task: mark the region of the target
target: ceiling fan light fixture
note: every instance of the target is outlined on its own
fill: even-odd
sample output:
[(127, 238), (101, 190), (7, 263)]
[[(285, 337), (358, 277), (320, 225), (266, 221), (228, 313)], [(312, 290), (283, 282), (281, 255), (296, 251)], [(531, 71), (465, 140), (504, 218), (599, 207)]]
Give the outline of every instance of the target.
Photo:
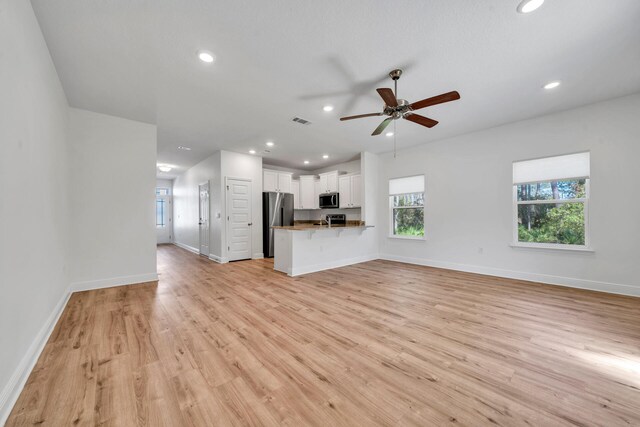
[(266, 144), (266, 146), (271, 147), (275, 146), (274, 145), (274, 142), (272, 141), (267, 141)]
[(517, 10), (519, 13), (526, 14), (534, 11), (540, 7), (544, 2), (544, 0), (522, 0), (519, 5), (518, 4)]
[(256, 151), (254, 149), (250, 149), (252, 150), (249, 150), (249, 153), (253, 155), (254, 154), (256, 154)]
[(327, 154), (325, 154), (321, 157), (324, 159), (328, 159), (329, 157), (329, 155)]
[(331, 105), (326, 105), (323, 107), (323, 111), (328, 112), (329, 112), (333, 111), (334, 107)]
[(388, 137), (390, 137), (394, 135), (394, 132), (387, 132), (385, 135)]
[(307, 165), (311, 162), (308, 160), (304, 160), (303, 164), (304, 163), (306, 165)]

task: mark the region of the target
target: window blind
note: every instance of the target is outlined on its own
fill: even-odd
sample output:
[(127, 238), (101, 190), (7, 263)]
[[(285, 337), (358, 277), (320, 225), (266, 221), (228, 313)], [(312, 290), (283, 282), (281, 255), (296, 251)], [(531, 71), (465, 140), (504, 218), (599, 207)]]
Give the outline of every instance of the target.
[(412, 193), (419, 193), (424, 192), (424, 175), (413, 176), (400, 178), (394, 178), (389, 180), (389, 195), (394, 195)]
[(576, 178), (589, 178), (590, 174), (590, 152), (579, 153), (532, 160), (513, 162), (513, 184), (519, 184), (557, 180)]

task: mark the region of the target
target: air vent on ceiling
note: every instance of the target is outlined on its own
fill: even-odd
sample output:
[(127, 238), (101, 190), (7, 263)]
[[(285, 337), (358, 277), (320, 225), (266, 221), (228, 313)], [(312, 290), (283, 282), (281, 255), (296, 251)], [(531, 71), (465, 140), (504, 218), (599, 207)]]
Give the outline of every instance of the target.
[(310, 125), (311, 123), (310, 121), (299, 117), (294, 117), (292, 120), (295, 122), (305, 125)]

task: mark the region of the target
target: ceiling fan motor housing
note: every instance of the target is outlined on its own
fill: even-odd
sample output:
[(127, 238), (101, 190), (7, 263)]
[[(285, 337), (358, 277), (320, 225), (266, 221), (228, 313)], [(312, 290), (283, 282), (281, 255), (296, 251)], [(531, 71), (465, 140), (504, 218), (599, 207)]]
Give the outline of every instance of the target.
[(403, 99), (397, 99), (398, 106), (395, 107), (384, 105), (384, 114), (392, 117), (396, 119), (400, 118), (411, 111), (411, 109), (408, 101)]

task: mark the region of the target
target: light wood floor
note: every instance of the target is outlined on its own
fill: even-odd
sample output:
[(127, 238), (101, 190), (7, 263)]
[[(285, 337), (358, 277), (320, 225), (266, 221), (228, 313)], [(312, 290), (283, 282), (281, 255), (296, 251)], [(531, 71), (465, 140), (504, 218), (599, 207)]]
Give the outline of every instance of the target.
[(159, 247), (160, 283), (74, 293), (8, 421), (9, 426), (33, 425), (281, 425), (302, 426), (409, 425), (640, 425), (640, 299), (631, 298), (381, 261), (375, 261), (293, 279), (273, 271), (269, 259), (220, 265), (172, 246)]

